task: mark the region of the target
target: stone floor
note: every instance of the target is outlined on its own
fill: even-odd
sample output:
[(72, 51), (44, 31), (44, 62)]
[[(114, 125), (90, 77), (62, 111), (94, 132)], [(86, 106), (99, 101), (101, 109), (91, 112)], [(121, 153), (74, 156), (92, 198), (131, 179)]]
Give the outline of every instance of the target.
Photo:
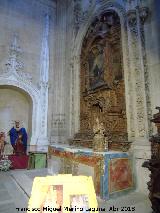
[[(20, 212), (24, 213), (26, 211), (20, 208), (25, 208), (28, 206), (28, 200), (30, 196), (31, 192), (32, 184), (34, 177), (39, 176), (45, 176), (49, 173), (47, 173), (47, 169), (42, 169), (38, 170), (15, 170), (8, 172), (0, 172), (0, 213), (15, 213)], [(133, 192), (125, 196), (119, 197), (119, 198), (107, 201), (103, 201), (98, 198), (99, 208), (105, 208), (105, 209), (104, 213), (114, 213), (112, 212), (118, 213), (122, 212), (145, 213), (152, 213), (149, 200), (146, 196), (137, 192)], [(18, 212), (18, 209), (15, 208), (19, 208)]]

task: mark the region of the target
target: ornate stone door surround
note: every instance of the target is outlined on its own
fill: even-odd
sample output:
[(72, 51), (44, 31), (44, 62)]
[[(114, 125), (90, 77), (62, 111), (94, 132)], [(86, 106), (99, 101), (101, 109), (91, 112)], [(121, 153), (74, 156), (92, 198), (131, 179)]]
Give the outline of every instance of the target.
[(44, 27), (42, 37), (42, 44), (40, 58), (40, 70), (39, 83), (37, 87), (32, 81), (32, 75), (24, 70), (24, 66), (22, 61), (20, 60), (21, 50), (20, 46), (17, 43), (18, 35), (14, 34), (12, 42), (9, 49), (9, 57), (5, 66), (0, 73), (0, 85), (14, 86), (27, 93), (31, 97), (32, 103), (32, 134), (30, 144), (30, 148), (34, 147), (37, 151), (47, 151), (48, 147), (47, 127), (48, 117), (48, 94), (49, 62), (49, 47), (48, 43), (49, 31), (49, 15), (45, 13), (44, 20)]
[(47, 142), (47, 138), (45, 134), (43, 136), (43, 133), (47, 127), (43, 127), (41, 124), (42, 120), (41, 106), (40, 91), (30, 82), (26, 79), (20, 76), (15, 72), (11, 73), (5, 73), (1, 75), (0, 76), (0, 85), (3, 86), (14, 86), (23, 91), (24, 91), (31, 97), (32, 101), (32, 134), (30, 144), (30, 146), (36, 145), (38, 149), (39, 144), (40, 145), (47, 145), (46, 140)]

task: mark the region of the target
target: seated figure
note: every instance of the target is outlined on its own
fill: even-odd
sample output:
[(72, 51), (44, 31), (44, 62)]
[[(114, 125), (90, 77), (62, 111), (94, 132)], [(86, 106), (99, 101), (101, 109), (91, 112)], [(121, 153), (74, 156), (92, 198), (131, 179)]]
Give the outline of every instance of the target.
[(11, 128), (10, 132), (9, 130), (10, 141), (14, 151), (13, 150), (14, 154), (19, 155), (25, 155), (27, 150), (27, 133), (24, 127), (20, 128), (20, 123), (19, 121), (15, 121), (15, 126)]

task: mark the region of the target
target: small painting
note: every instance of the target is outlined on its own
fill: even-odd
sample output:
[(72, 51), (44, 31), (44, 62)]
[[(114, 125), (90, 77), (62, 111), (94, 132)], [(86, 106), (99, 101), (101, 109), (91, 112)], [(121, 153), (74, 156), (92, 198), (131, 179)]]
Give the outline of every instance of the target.
[(131, 188), (133, 185), (133, 179), (131, 165), (131, 161), (128, 159), (124, 158), (124, 159), (119, 158), (117, 159), (111, 159), (109, 165), (109, 183), (110, 193), (111, 193), (127, 189)]
[(49, 184), (48, 189), (46, 193), (46, 197), (45, 195), (44, 200), (42, 203), (41, 208), (41, 212), (45, 212), (48, 207), (56, 209), (60, 209), (59, 213), (62, 213), (61, 207), (63, 203), (63, 185), (50, 185)]
[(88, 58), (89, 70), (89, 78), (90, 86), (91, 88), (95, 88), (99, 86), (104, 83), (104, 58), (103, 49), (100, 45), (96, 45), (98, 46), (93, 47), (91, 52), (90, 53)]
[(88, 197), (87, 195), (71, 195), (70, 198), (70, 207), (73, 211), (71, 212), (76, 213), (86, 213), (89, 208), (89, 204)]

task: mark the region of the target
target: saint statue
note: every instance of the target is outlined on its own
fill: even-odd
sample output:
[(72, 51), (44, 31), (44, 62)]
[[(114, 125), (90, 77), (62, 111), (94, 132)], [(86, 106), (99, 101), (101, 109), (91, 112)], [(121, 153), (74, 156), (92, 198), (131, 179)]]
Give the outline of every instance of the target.
[(4, 148), (6, 143), (5, 138), (5, 133), (4, 132), (0, 132), (0, 158), (2, 156), (3, 158), (4, 152)]
[(24, 155), (26, 154), (27, 146), (27, 137), (28, 139), (27, 133), (24, 127), (20, 128), (20, 123), (19, 121), (15, 121), (15, 126), (13, 126), (9, 132), (10, 140), (12, 146), (14, 151), (13, 150), (14, 154), (19, 155)]
[(105, 141), (105, 137), (104, 135), (105, 129), (103, 123), (100, 123), (98, 117), (97, 117), (94, 125), (93, 126), (93, 131), (94, 135), (93, 142), (93, 150), (99, 152), (105, 151), (104, 150)]

